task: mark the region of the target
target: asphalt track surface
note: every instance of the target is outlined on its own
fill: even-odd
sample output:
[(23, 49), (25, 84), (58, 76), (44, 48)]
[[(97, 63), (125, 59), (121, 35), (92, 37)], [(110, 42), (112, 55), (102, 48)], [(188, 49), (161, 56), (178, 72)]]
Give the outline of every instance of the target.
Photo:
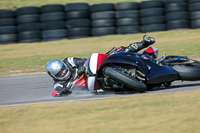
[(45, 73), (41, 73), (43, 74), (32, 74), (13, 76), (1, 76), (0, 79), (0, 107), (11, 106), (24, 105), (42, 103), (66, 102), (75, 101), (91, 100), (96, 99), (102, 99), (112, 97), (121, 96), (125, 97), (128, 96), (141, 95), (157, 93), (166, 93), (183, 92), (200, 90), (200, 81), (177, 81), (173, 82), (171, 87), (168, 89), (159, 90), (153, 91), (149, 91), (145, 93), (120, 94), (110, 93), (100, 92), (96, 94), (92, 94), (88, 92), (82, 92), (80, 91), (76, 92), (76, 91), (71, 94), (67, 96), (61, 97), (55, 97), (51, 96), (51, 93), (53, 89), (53, 80)]

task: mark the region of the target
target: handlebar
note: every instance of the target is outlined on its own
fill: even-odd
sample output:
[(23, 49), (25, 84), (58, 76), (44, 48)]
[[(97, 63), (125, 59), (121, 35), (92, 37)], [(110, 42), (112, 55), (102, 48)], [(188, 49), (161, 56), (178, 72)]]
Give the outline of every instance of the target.
[(115, 47), (113, 47), (113, 48), (105, 54), (109, 55), (118, 49)]

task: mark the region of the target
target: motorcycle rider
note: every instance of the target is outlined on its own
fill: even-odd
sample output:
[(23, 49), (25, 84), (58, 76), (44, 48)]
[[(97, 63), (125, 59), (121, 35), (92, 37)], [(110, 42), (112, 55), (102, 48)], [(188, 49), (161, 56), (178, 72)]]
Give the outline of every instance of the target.
[[(54, 82), (54, 89), (52, 93), (53, 96), (60, 96), (64, 94), (70, 94), (72, 90), (79, 89), (88, 90), (87, 85), (87, 77), (85, 73), (84, 74), (85, 71), (84, 64), (86, 60), (85, 58), (78, 58), (73, 57), (69, 58), (65, 58), (63, 61), (56, 59), (51, 60), (47, 63), (46, 68), (47, 73), (53, 78)], [(155, 43), (155, 39), (144, 34), (143, 39), (141, 42), (136, 42), (131, 44), (127, 47), (119, 47), (117, 51), (118, 52), (123, 52), (121, 51), (128, 52), (137, 52), (144, 48), (145, 48), (154, 43)]]

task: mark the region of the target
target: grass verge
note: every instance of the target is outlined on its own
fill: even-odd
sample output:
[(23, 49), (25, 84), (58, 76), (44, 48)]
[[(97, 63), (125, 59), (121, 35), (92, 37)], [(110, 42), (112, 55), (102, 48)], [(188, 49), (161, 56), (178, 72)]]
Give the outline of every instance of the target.
[(64, 132), (83, 133), (142, 133), (146, 132), (151, 133), (167, 133), (171, 132), (176, 133), (199, 133), (200, 117), (199, 113), (200, 105), (200, 91), (193, 92), (189, 92), (161, 94), (141, 95), (137, 95), (129, 97), (116, 97), (107, 99), (87, 101), (69, 102), (49, 104), (42, 104), (11, 107), (0, 107), (0, 132), (3, 133), (51, 133), (55, 132), (64, 133)]
[[(1, 52), (0, 61), (0, 76), (7, 75), (23, 73), (38, 72), (45, 72), (45, 66), (48, 60), (57, 58), (62, 60), (67, 57), (71, 57), (73, 56), (78, 57), (85, 58), (89, 57), (91, 53), (95, 52), (100, 53), (105, 53), (113, 47), (123, 46), (127, 46), (133, 42), (141, 41), (144, 34), (139, 34), (117, 35), (113, 35), (101, 37), (96, 37), (77, 39), (71, 40), (67, 39), (58, 41), (45, 42), (33, 43), (24, 43), (4, 45), (0, 45), (0, 54)], [(180, 30), (172, 31), (156, 32), (148, 33), (148, 35), (155, 37), (157, 41), (154, 46), (160, 49), (160, 55), (165, 51), (167, 51), (167, 54), (170, 55), (172, 54), (189, 56), (200, 57), (200, 41), (199, 39), (200, 29), (195, 30)]]

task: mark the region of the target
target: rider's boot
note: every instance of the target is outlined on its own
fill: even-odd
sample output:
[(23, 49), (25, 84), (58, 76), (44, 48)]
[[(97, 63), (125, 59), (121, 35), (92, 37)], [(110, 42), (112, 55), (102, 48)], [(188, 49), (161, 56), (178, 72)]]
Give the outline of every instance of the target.
[(131, 44), (127, 47), (126, 47), (124, 51), (127, 52), (134, 52), (135, 53), (139, 51), (144, 48), (148, 47), (148, 46), (153, 44), (154, 42), (155, 44), (155, 39), (152, 37), (150, 37), (146, 35), (144, 35), (143, 38), (144, 39), (140, 42), (133, 43)]

